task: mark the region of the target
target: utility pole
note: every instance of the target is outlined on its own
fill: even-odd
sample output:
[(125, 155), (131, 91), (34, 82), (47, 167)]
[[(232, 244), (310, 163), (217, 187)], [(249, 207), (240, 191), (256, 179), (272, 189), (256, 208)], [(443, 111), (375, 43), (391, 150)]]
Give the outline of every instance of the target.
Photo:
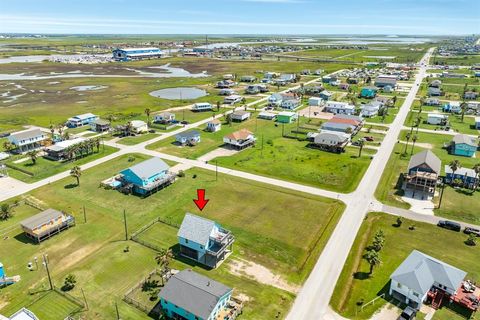
[(262, 133), (261, 144), (261, 155), (263, 158), (263, 154), (264, 140), (264, 136)]
[(124, 217), (124, 221), (125, 235), (125, 241), (128, 241), (128, 232), (127, 225), (126, 214), (126, 210), (124, 209), (123, 213)]
[(87, 302), (85, 294), (83, 288), (81, 288), (82, 296), (83, 296), (86, 309), (87, 310), (89, 310), (88, 302)]
[(44, 254), (43, 257), (43, 263), (46, 269), (47, 274), (49, 282), (50, 288), (50, 290), (53, 290), (53, 284), (50, 273), (49, 269), (48, 256), (49, 255)]
[(215, 181), (219, 180), (218, 179), (218, 160), (215, 160), (216, 171), (215, 172)]
[(120, 320), (120, 317), (118, 307), (117, 302), (115, 302), (115, 306), (116, 312), (117, 320)]
[(84, 222), (87, 223), (86, 210), (84, 204), (83, 207), (83, 212), (84, 218)]

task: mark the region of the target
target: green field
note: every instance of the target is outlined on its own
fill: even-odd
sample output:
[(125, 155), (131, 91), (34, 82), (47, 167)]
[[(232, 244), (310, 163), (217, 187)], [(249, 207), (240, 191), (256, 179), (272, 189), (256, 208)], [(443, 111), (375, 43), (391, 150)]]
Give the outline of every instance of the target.
[(446, 57), (440, 56), (433, 56), (430, 62), (434, 65), (451, 65), (470, 66), (475, 64), (480, 63), (480, 55), (457, 55), (453, 56)]
[[(54, 283), (59, 287), (65, 276), (71, 273), (77, 277), (77, 287), (70, 292), (74, 297), (81, 298), (80, 287), (84, 290), (91, 309), (83, 313), (89, 319), (104, 319), (114, 316), (114, 301), (118, 302), (121, 318), (148, 319), (145, 315), (121, 301), (122, 295), (155, 268), (154, 251), (131, 241), (124, 241), (123, 210), (126, 209), (129, 234), (158, 217), (180, 224), (186, 211), (201, 214), (215, 220), (233, 232), (236, 238), (234, 253), (229, 259), (243, 259), (263, 265), (292, 284), (299, 285), (306, 279), (340, 216), (343, 206), (337, 201), (321, 198), (220, 174), (216, 182), (214, 172), (197, 169), (188, 170), (185, 178), (180, 178), (171, 186), (145, 199), (125, 195), (113, 190), (103, 190), (98, 183), (132, 164), (127, 154), (114, 160), (84, 171), (80, 187), (69, 188), (71, 178), (64, 179), (32, 191), (28, 196), (45, 206), (67, 211), (76, 217), (77, 225), (38, 246), (31, 244), (15, 225), (19, 219), (32, 214), (32, 209), (19, 207), (14, 213), (19, 215), (11, 220), (0, 221), (0, 230), (9, 229), (2, 236), (3, 242), (0, 253), (8, 275), (21, 275), (22, 281), (3, 290), (0, 299), (2, 313), (8, 314), (17, 310), (19, 305), (27, 305), (36, 298), (25, 293), (28, 289), (38, 290), (47, 288), (46, 274), (43, 269), (30, 272), (24, 266), (41, 252), (48, 253)], [(258, 310), (262, 310), (261, 319), (271, 319), (279, 312), (283, 317), (293, 302), (294, 294), (270, 286), (262, 285), (247, 276), (236, 276), (229, 272), (228, 261), (216, 270), (208, 271), (181, 259), (173, 261), (172, 267), (179, 269), (192, 268), (235, 288), (237, 294), (243, 293), (249, 297), (242, 319), (259, 319)], [(175, 231), (170, 227), (165, 230), (143, 234), (165, 247), (176, 245)], [(199, 213), (192, 201), (198, 188), (206, 188), (210, 202), (204, 211)], [(136, 155), (134, 163), (146, 158), (142, 155)], [(86, 209), (87, 223), (83, 219), (83, 205)], [(297, 234), (304, 234), (299, 242)], [(124, 252), (125, 246), (129, 246), (129, 252)], [(45, 320), (58, 320), (47, 316)]]
[[(8, 167), (8, 172), (11, 177), (29, 183), (35, 182), (41, 180), (72, 168), (106, 156), (113, 153), (119, 149), (108, 146), (100, 146), (99, 152), (96, 152), (74, 161), (63, 162), (50, 160), (42, 157), (38, 157), (34, 165), (27, 155), (19, 155), (11, 157), (6, 163), (12, 167)], [(20, 163), (14, 163), (14, 161), (27, 158), (27, 160)], [(29, 173), (29, 174), (16, 169), (18, 168)]]
[[(434, 225), (415, 222), (404, 219), (402, 226), (398, 228), (394, 226), (396, 217), (381, 213), (370, 213), (362, 225), (345, 264), (330, 303), (333, 309), (345, 317), (353, 319), (368, 319), (387, 302), (384, 298), (380, 298), (375, 304), (371, 304), (360, 310), (361, 300), (365, 304), (383, 293), (388, 294), (390, 276), (406, 257), (415, 249), (466, 271), (468, 278), (478, 282), (480, 278), (480, 270), (477, 265), (480, 258), (480, 248), (465, 245), (466, 235), (439, 228)], [(368, 277), (369, 265), (362, 257), (366, 247), (370, 245), (374, 235), (379, 230), (383, 230), (385, 237), (385, 244), (380, 254), (381, 264), (375, 268), (372, 275)], [(437, 319), (447, 319), (440, 314), (448, 313), (445, 306), (438, 311), (439, 315)], [(472, 319), (480, 319), (478, 312)], [(409, 230), (410, 225), (415, 225), (415, 230)]]

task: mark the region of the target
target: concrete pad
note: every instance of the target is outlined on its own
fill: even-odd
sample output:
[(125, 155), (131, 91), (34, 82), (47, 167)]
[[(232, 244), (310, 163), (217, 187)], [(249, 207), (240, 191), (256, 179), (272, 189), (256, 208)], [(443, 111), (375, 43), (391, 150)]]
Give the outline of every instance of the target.
[(225, 147), (220, 147), (198, 158), (197, 160), (207, 162), (213, 159), (218, 157), (231, 156), (239, 152), (239, 150), (227, 148)]
[(433, 210), (435, 207), (434, 203), (431, 201), (432, 197), (428, 195), (426, 195), (421, 192), (417, 191), (413, 199), (413, 192), (410, 190), (406, 190), (405, 195), (401, 199), (406, 202), (410, 204), (411, 206), (410, 210), (420, 214), (429, 215), (435, 215)]

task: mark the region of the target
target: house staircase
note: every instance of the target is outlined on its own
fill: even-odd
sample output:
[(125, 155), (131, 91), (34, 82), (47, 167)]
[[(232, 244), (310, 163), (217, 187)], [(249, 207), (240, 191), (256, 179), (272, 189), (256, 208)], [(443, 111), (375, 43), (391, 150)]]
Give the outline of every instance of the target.
[(431, 305), (435, 310), (439, 309), (442, 303), (445, 293), (444, 291), (439, 290), (435, 295), (432, 301), (432, 305)]

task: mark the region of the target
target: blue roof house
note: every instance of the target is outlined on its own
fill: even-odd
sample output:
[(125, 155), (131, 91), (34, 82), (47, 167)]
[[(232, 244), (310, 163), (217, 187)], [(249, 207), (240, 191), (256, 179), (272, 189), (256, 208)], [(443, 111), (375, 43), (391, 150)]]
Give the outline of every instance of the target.
[(230, 304), (233, 289), (226, 286), (205, 276), (199, 274), (189, 269), (186, 269), (172, 276), (168, 281), (164, 287), (159, 293), (160, 303), (163, 310), (167, 315), (169, 319), (204, 320), (214, 320), (219, 319), (220, 314), (232, 311)]
[(480, 117), (475, 117), (475, 127), (476, 129), (480, 129)]
[(180, 254), (201, 264), (210, 268), (216, 268), (232, 251), (232, 246), (234, 241), (234, 237), (229, 230), (224, 229), (220, 225), (213, 221), (187, 212), (185, 216), (177, 235), (180, 247)]
[(360, 93), (360, 97), (365, 98), (373, 98), (376, 96), (377, 92), (377, 88), (373, 87), (366, 87), (362, 88)]
[(450, 146), (451, 148), (451, 153), (455, 155), (469, 157), (473, 157), (475, 154), (477, 150), (477, 144), (474, 138), (471, 137), (467, 135), (461, 134), (457, 134), (453, 139)]
[(175, 179), (175, 175), (169, 172), (169, 167), (161, 158), (153, 157), (120, 172), (122, 186), (120, 190), (126, 193), (134, 193), (143, 196), (147, 196), (173, 183)]

